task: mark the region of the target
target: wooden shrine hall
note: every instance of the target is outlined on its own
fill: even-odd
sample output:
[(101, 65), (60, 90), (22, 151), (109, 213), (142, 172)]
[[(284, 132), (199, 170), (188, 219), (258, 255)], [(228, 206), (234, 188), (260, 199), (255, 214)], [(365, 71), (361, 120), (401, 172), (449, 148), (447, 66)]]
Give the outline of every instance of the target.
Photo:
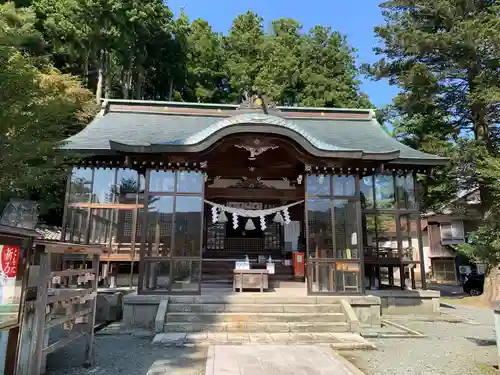
[(277, 107), (266, 103), (262, 97), (254, 96), (240, 105), (113, 100), (104, 100), (100, 114), (84, 129), (65, 141), (63, 151), (85, 156), (78, 165), (74, 165), (68, 184), (62, 237), (64, 241), (108, 246), (110, 252), (100, 260), (116, 270), (126, 267), (137, 284), (139, 294), (200, 293), (203, 283), (231, 283), (236, 262), (247, 261), (255, 270), (271, 262), (275, 268), (268, 281), (276, 286), (296, 279), (293, 265), (294, 253), (304, 254), (307, 291), (311, 294), (361, 294), (370, 289), (425, 285), (425, 279), (419, 205), (416, 176), (446, 163), (446, 159), (415, 150), (398, 142), (383, 131), (372, 110), (319, 108)]

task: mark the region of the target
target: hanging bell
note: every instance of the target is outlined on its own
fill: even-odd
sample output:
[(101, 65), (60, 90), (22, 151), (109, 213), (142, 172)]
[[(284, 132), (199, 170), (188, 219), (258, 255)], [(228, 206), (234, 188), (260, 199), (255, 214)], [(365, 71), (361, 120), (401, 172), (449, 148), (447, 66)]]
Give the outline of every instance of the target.
[(228, 222), (227, 216), (226, 215), (224, 211), (223, 211), (219, 214), (217, 222), (220, 223), (224, 223)]
[(281, 214), (282, 213), (278, 211), (275, 216), (273, 220), (274, 222), (278, 223), (283, 224), (284, 220)]
[(245, 230), (252, 231), (250, 230), (255, 230), (256, 228), (254, 224), (252, 219), (248, 219), (246, 224), (245, 226)]

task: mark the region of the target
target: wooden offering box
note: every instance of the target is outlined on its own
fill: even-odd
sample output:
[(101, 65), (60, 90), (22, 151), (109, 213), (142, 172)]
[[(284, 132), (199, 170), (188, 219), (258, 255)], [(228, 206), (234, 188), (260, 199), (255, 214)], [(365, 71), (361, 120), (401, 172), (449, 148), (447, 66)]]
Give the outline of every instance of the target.
[(239, 288), (240, 293), (244, 289), (260, 289), (260, 293), (268, 289), (268, 273), (267, 269), (252, 269), (248, 270), (242, 269), (235, 269), (233, 272), (234, 276), (233, 281), (233, 291), (235, 291)]

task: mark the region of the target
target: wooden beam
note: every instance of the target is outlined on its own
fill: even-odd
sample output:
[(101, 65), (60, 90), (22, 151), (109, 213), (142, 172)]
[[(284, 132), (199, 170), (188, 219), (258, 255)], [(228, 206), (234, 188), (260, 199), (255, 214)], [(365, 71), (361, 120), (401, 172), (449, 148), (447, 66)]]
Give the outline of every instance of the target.
[(229, 198), (237, 200), (239, 199), (260, 200), (264, 199), (269, 200), (275, 199), (278, 200), (294, 200), (303, 197), (303, 192), (296, 189), (282, 190), (267, 188), (248, 189), (228, 188), (214, 188), (208, 187), (206, 190), (207, 199), (220, 198)]

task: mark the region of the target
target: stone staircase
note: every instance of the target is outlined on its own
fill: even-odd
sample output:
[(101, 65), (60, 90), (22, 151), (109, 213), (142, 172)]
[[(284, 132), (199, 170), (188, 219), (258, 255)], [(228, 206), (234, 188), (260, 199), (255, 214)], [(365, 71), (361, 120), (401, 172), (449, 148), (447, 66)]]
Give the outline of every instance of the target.
[(323, 303), (319, 301), (314, 297), (272, 297), (265, 294), (252, 293), (248, 294), (242, 293), (241, 295), (187, 296), (170, 296), (166, 310), (164, 325), (164, 332), (181, 332), (185, 333), (200, 332), (269, 333), (294, 333), (349, 332), (355, 331), (351, 319), (352, 315), (346, 309), (345, 303), (340, 300), (330, 300)]

